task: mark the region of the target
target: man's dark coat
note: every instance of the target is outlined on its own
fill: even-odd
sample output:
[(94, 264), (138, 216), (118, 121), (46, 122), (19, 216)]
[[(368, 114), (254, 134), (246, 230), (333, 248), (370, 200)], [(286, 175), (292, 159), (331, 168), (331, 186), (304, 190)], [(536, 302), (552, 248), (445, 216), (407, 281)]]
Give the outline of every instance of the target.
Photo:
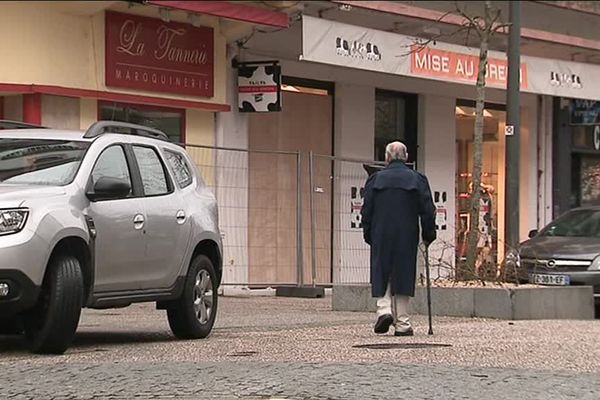
[(430, 243), (436, 238), (435, 221), (435, 208), (427, 178), (399, 161), (394, 161), (384, 169), (369, 176), (365, 186), (363, 207), (361, 211), (364, 239), (371, 247), (371, 280), (373, 297), (384, 297), (389, 281), (391, 284), (392, 294), (414, 296), (416, 273), (416, 262), (419, 240), (419, 216), (421, 221), (422, 237), (424, 241)]

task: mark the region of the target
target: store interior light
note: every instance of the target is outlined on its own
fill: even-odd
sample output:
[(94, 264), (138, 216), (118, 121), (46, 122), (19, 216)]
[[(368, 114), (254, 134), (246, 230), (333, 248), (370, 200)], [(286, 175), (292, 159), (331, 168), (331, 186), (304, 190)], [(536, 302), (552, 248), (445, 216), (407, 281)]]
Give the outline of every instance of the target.
[(282, 84), (281, 87), (281, 89), (284, 91), (295, 92), (299, 92), (301, 91), (297, 88), (291, 85)]
[[(469, 112), (465, 111), (466, 110), (461, 107), (457, 106), (455, 108), (455, 112), (456, 116), (467, 117), (474, 117), (475, 115), (475, 110)], [(485, 109), (483, 113), (485, 118), (490, 118), (494, 117), (492, 113)]]
[(457, 106), (455, 109), (455, 114), (461, 116), (467, 115), (467, 114), (462, 108)]
[(282, 84), (281, 89), (282, 91), (298, 93), (315, 95), (324, 96), (328, 96), (329, 92), (325, 89), (314, 88), (301, 86), (297, 85), (292, 85)]

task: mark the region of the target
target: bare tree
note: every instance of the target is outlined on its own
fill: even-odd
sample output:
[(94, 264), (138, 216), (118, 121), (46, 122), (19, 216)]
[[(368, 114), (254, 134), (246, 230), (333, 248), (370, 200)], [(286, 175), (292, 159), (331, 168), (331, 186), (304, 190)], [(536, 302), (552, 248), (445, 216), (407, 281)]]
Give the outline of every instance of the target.
[(505, 32), (510, 25), (501, 22), (501, 10), (493, 5), (491, 0), (484, 1), (483, 15), (479, 15), (469, 12), (457, 3), (455, 11), (444, 14), (437, 22), (443, 22), (446, 17), (453, 14), (461, 16), (463, 21), (460, 27), (450, 34), (441, 34), (433, 38), (417, 42), (417, 48), (412, 50), (417, 52), (425, 50), (431, 43), (444, 36), (454, 36), (466, 33), (466, 45), (469, 46), (469, 40), (473, 34), (479, 41), (479, 54), (478, 71), (476, 83), (476, 105), (473, 149), (472, 193), (469, 206), (470, 224), (467, 240), (466, 276), (479, 276), (478, 266), (476, 264), (478, 256), (479, 226), (479, 218), (481, 194), (483, 150), (484, 112), (486, 93), (486, 75), (488, 63), (488, 53), (490, 41), (494, 35), (500, 32)]

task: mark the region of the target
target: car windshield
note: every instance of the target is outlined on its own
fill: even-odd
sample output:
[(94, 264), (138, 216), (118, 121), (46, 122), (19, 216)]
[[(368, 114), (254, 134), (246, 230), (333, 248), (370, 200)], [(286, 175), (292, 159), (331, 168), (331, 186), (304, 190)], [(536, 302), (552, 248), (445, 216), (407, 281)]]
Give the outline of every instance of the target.
[(75, 176), (86, 151), (89, 146), (87, 142), (70, 141), (64, 140), (0, 138), (0, 184), (18, 184), (60, 186), (71, 183)]
[(560, 217), (551, 223), (540, 232), (540, 236), (574, 237), (600, 237), (600, 210), (574, 210)]

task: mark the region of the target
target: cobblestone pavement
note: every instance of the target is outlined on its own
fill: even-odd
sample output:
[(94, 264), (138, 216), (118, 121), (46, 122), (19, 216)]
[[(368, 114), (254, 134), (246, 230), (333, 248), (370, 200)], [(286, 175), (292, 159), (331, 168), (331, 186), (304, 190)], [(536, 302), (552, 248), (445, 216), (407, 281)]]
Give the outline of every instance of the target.
[(170, 334), (163, 312), (154, 310), (152, 305), (135, 305), (126, 309), (101, 311), (85, 310), (74, 345), (64, 356), (38, 356), (27, 353), (19, 337), (0, 337), (0, 399), (83, 399), (94, 398), (117, 399), (144, 398), (275, 399), (524, 399), (600, 399), (600, 350), (597, 344), (600, 333), (600, 321), (501, 321), (477, 319), (435, 318), (434, 336), (426, 336), (426, 318), (415, 316), (416, 336), (409, 338), (372, 335), (372, 314), (330, 312), (330, 300), (305, 300), (262, 297), (236, 298), (221, 298), (217, 327), (209, 339), (197, 341), (177, 341)]

